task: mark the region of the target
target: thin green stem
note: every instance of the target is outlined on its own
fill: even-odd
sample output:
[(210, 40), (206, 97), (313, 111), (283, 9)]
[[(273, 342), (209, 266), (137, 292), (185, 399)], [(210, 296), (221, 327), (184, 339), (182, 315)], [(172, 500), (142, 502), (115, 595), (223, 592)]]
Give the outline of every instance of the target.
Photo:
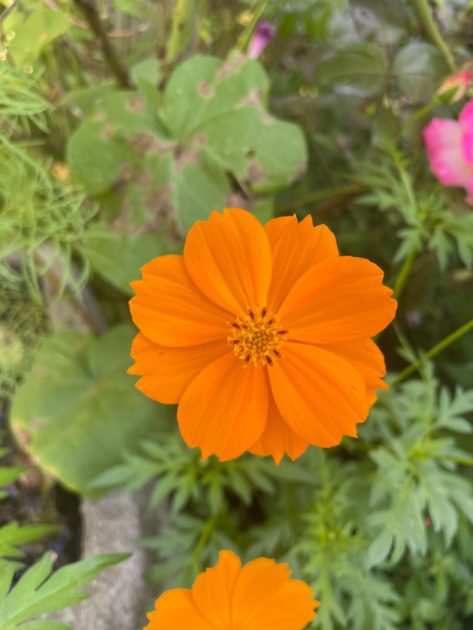
[(166, 64), (173, 64), (185, 54), (192, 45), (193, 41), (196, 36), (197, 28), (197, 9), (195, 0), (176, 0), (173, 12), (173, 16), (171, 32), (168, 42), (166, 52)]
[(402, 134), (406, 133), (412, 125), (422, 120), (431, 114), (431, 111), (440, 104), (443, 102), (438, 96), (434, 96), (429, 103), (413, 112), (405, 121), (402, 126)]
[(473, 319), (464, 324), (441, 341), (428, 351), (419, 357), (419, 359), (399, 373), (397, 377), (394, 379), (393, 384), (396, 385), (404, 380), (423, 365), (427, 360), (431, 359), (469, 332), (473, 330)]
[(394, 297), (398, 300), (404, 288), (411, 271), (413, 263), (416, 257), (417, 249), (416, 247), (412, 247), (404, 261), (399, 273), (396, 279), (394, 289)]
[(292, 199), (289, 203), (278, 206), (279, 212), (283, 213), (302, 206), (338, 197), (349, 197), (358, 195), (367, 191), (367, 187), (358, 183), (352, 183), (348, 184), (309, 192)]
[(418, 15), (430, 40), (435, 44), (443, 56), (447, 64), (453, 73), (456, 69), (454, 58), (440, 32), (432, 14), (428, 0), (414, 0), (414, 4)]
[(218, 515), (212, 515), (206, 522), (202, 529), (200, 536), (193, 553), (192, 558), (194, 569), (196, 574), (200, 573), (202, 569), (201, 564), (201, 559), (202, 553), (205, 547), (211, 536), (216, 524)]
[(244, 30), (241, 34), (236, 44), (236, 49), (240, 51), (245, 51), (248, 45), (254, 30), (258, 22), (262, 16), (265, 10), (269, 0), (257, 0), (256, 5), (253, 11), (252, 16), (250, 21)]
[(14, 0), (11, 4), (4, 9), (0, 14), (0, 26), (1, 28), (1, 24), (6, 17), (16, 8), (16, 0)]
[(93, 32), (101, 46), (104, 57), (117, 84), (120, 88), (127, 89), (132, 89), (133, 85), (127, 69), (123, 64), (120, 55), (111, 42), (102, 22), (95, 0), (74, 0), (75, 4), (83, 14), (92, 32)]
[(473, 458), (467, 458), (451, 456), (441, 455), (439, 456), (435, 456), (432, 458), (441, 461), (449, 461), (460, 465), (467, 466), (473, 466)]

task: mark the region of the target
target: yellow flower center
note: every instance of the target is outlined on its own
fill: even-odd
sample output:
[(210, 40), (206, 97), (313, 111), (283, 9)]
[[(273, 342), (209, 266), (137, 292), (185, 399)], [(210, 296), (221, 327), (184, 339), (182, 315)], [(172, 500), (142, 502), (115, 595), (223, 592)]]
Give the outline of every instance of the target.
[(229, 344), (233, 346), (235, 356), (244, 361), (255, 364), (260, 363), (271, 366), (277, 358), (281, 357), (280, 349), (284, 342), (288, 331), (283, 328), (275, 315), (269, 315), (267, 309), (263, 308), (259, 313), (256, 309), (249, 310), (246, 316), (237, 318), (231, 325), (231, 329), (228, 339)]

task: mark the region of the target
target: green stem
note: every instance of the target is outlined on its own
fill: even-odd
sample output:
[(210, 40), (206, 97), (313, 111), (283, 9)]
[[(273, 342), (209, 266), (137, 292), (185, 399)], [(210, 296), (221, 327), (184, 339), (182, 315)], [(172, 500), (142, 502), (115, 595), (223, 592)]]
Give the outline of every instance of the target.
[(411, 271), (413, 263), (416, 257), (417, 249), (414, 247), (412, 247), (404, 261), (400, 271), (396, 279), (394, 290), (394, 297), (398, 300), (404, 288)]
[(262, 16), (265, 10), (269, 0), (258, 0), (255, 7), (253, 11), (252, 17), (250, 21), (238, 39), (236, 46), (236, 49), (240, 51), (245, 51), (248, 45), (254, 30), (258, 22)]
[(420, 356), (418, 360), (413, 363), (398, 374), (398, 376), (394, 379), (393, 384), (396, 385), (404, 380), (419, 368), (428, 360), (434, 357), (444, 350), (453, 343), (472, 330), (473, 330), (473, 318), (470, 321), (464, 324), (437, 344), (427, 352)]
[(441, 456), (436, 456), (432, 458), (441, 461), (450, 461), (457, 464), (465, 466), (473, 466), (473, 458), (466, 458), (451, 456), (439, 455)]
[(437, 47), (443, 56), (450, 69), (454, 72), (456, 68), (455, 62), (451, 53), (436, 24), (431, 11), (428, 0), (414, 0), (414, 4), (418, 15), (422, 23), (427, 34), (431, 40)]
[(194, 551), (192, 555), (193, 564), (196, 574), (200, 573), (202, 569), (201, 564), (201, 556), (204, 549), (209, 539), (216, 524), (217, 518), (217, 514), (208, 519), (202, 529), (201, 534), (198, 541)]
[(111, 42), (100, 17), (98, 9), (94, 0), (73, 0), (75, 4), (83, 14), (91, 30), (95, 35), (101, 46), (104, 57), (117, 84), (120, 88), (127, 89), (132, 89), (133, 87), (127, 68), (123, 64), (120, 55)]
[(197, 12), (195, 0), (177, 0), (174, 7), (171, 34), (168, 41), (166, 52), (166, 64), (172, 64), (179, 58), (185, 54), (187, 49), (191, 46), (196, 33), (197, 16)]
[(14, 0), (11, 4), (4, 9), (0, 14), (0, 26), (1, 28), (1, 24), (6, 17), (15, 9), (16, 5), (16, 0)]
[(430, 102), (424, 106), (418, 109), (410, 116), (406, 119), (402, 126), (402, 135), (406, 133), (410, 128), (414, 124), (422, 120), (431, 114), (431, 111), (440, 104), (443, 102), (438, 96), (434, 96)]
[(350, 184), (337, 186), (309, 192), (292, 199), (289, 203), (278, 206), (278, 212), (283, 213), (302, 206), (338, 197), (347, 197), (359, 195), (367, 191), (367, 187), (358, 183), (352, 183)]

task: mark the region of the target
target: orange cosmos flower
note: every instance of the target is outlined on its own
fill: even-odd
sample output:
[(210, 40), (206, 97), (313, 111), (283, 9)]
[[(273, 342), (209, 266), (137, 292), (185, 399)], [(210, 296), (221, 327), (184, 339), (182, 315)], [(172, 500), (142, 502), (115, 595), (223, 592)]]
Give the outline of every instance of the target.
[(144, 630), (301, 630), (315, 618), (315, 609), (319, 606), (319, 602), (313, 599), (312, 590), (304, 582), (290, 578), (291, 572), (287, 564), (277, 564), (274, 560), (259, 558), (248, 563), (242, 568), (239, 558), (232, 551), (221, 551), (216, 565), (197, 576), (191, 589), (173, 589), (165, 592), (155, 603), (156, 610), (148, 614), (149, 623)]
[(156, 258), (142, 268), (143, 279), (132, 284), (136, 294), (130, 303), (133, 320), (140, 331), (133, 344), (131, 353), (136, 362), (128, 372), (142, 376), (136, 386), (149, 397), (164, 403), (179, 403), (178, 422), (182, 436), (190, 447), (200, 447), (203, 457), (214, 454), (222, 460), (234, 459), (246, 451), (261, 455), (271, 455), (278, 463), (285, 453), (293, 460), (302, 454), (309, 444), (327, 448), (338, 444), (344, 435), (356, 436), (356, 424), (366, 419), (376, 389), (386, 387), (381, 378), (385, 373), (383, 356), (371, 338), (392, 321), (397, 306), (390, 289), (382, 285), (383, 271), (367, 259), (339, 256), (334, 235), (325, 225), (313, 227), (310, 216), (299, 223), (295, 217), (276, 218), (263, 227), (253, 215), (241, 209), (227, 209), (223, 213), (213, 212), (207, 221), (199, 221), (189, 230), (182, 256), (172, 255)]

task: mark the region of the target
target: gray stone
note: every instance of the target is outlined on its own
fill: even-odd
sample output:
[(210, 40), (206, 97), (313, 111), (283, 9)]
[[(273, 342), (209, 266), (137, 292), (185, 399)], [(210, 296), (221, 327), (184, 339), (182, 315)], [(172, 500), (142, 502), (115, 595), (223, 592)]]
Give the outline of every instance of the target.
[(128, 560), (105, 570), (95, 581), (90, 589), (91, 597), (77, 605), (63, 611), (53, 617), (69, 625), (75, 630), (137, 630), (143, 627), (143, 596), (146, 589), (144, 583), (144, 555), (138, 544), (141, 534), (141, 529), (138, 506), (130, 494), (122, 491), (114, 491), (95, 502), (85, 498), (82, 502), (83, 528), (83, 556), (106, 553), (131, 552), (132, 556)]

